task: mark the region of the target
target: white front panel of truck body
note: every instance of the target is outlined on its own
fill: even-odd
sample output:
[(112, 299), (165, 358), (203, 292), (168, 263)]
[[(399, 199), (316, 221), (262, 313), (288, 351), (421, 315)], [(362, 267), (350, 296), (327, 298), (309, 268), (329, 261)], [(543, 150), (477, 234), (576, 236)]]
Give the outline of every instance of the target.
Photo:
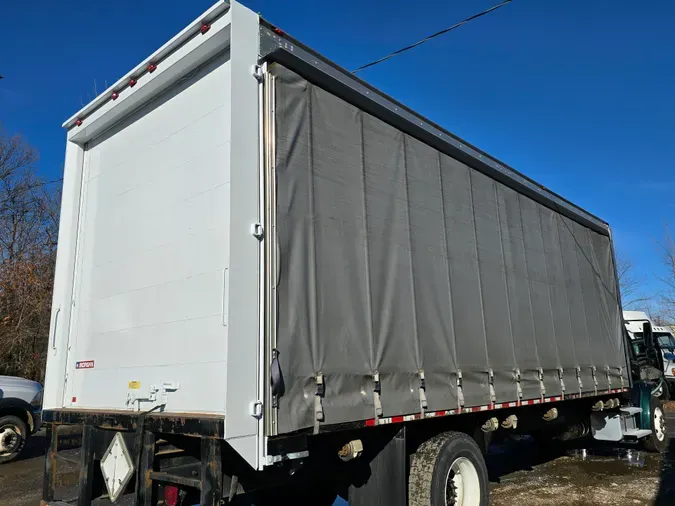
[(225, 412), (230, 206), (230, 110), (230, 54), (221, 55), (187, 76), (107, 132), (89, 142), (85, 153), (77, 244), (74, 289), (64, 407), (148, 410), (161, 402), (159, 393), (156, 401), (149, 401), (151, 387), (170, 382), (181, 387), (167, 395), (166, 412), (221, 413)]

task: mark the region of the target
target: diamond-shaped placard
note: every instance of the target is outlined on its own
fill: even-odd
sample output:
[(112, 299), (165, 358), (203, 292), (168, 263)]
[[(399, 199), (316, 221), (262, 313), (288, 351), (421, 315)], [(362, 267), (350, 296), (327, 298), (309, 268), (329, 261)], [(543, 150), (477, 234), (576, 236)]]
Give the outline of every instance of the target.
[(134, 474), (134, 465), (127, 447), (121, 433), (117, 432), (114, 437), (108, 448), (102, 458), (100, 464), (103, 476), (109, 495), (111, 501), (116, 502), (117, 498), (123, 493), (130, 479)]

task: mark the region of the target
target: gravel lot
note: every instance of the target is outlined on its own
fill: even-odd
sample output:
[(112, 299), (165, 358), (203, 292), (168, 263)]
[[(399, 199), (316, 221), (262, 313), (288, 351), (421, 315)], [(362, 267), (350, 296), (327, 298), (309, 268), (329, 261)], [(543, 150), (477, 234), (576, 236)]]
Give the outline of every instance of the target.
[[(647, 505), (662, 506), (675, 504), (675, 412), (671, 411), (668, 420), (673, 444), (664, 456), (645, 453), (634, 447), (626, 446), (617, 448), (595, 444), (587, 446), (577, 445), (557, 454), (543, 453), (531, 442), (508, 443), (496, 448), (488, 460), (491, 477), (492, 506), (526, 505), (531, 506), (584, 506), (599, 505), (628, 506)], [(40, 503), (45, 439), (44, 434), (39, 433), (31, 440), (21, 460), (0, 467), (0, 498), (3, 506), (33, 506)], [(59, 499), (72, 500), (76, 498), (79, 454), (79, 436), (71, 433), (60, 436), (60, 447), (69, 449), (59, 453), (63, 457), (58, 461)]]

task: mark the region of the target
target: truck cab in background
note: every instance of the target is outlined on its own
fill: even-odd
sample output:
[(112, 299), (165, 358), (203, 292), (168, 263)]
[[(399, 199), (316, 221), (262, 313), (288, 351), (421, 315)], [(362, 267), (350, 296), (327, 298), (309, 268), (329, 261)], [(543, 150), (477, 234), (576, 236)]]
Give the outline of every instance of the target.
[(670, 327), (656, 326), (645, 312), (637, 311), (623, 311), (626, 328), (634, 351), (636, 355), (648, 354), (648, 344), (645, 338), (644, 326), (647, 322), (651, 328), (654, 346), (658, 354), (657, 361), (660, 374), (658, 376), (653, 372), (645, 371), (642, 375), (648, 376), (643, 378), (656, 384), (654, 394), (662, 400), (668, 400), (675, 392), (675, 338)]
[(23, 378), (7, 376), (0, 376), (0, 464), (12, 461), (20, 455), (28, 438), (40, 428), (42, 404), (43, 389), (40, 383)]

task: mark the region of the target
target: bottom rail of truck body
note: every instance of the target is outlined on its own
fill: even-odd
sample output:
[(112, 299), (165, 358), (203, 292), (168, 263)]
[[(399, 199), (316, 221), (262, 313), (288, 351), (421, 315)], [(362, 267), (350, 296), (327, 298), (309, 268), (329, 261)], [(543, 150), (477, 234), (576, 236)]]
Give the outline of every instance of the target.
[(536, 430), (549, 423), (541, 421), (542, 413), (555, 407), (560, 411), (562, 424), (588, 419), (596, 402), (619, 398), (622, 404), (630, 403), (629, 387), (596, 392), (580, 393), (457, 409), (386, 417), (322, 426), (319, 434), (303, 431), (267, 438), (264, 470), (254, 470), (228, 443), (224, 433), (223, 417), (201, 414), (129, 412), (63, 409), (45, 411), (44, 416), (49, 444), (44, 467), (43, 505), (55, 504), (55, 486), (62, 478), (57, 479), (59, 432), (63, 426), (82, 425), (82, 445), (78, 483), (78, 505), (86, 506), (106, 492), (99, 469), (102, 459), (117, 438), (124, 441), (134, 468), (124, 492), (136, 494), (136, 505), (155, 505), (169, 491), (188, 495), (206, 506), (219, 504), (233, 495), (267, 493), (275, 487), (286, 486), (298, 470), (321, 469), (332, 476), (347, 475), (345, 483), (351, 487), (350, 466), (340, 467), (340, 460), (335, 458), (337, 451), (352, 440), (362, 441), (369, 452), (382, 447), (382, 441), (401, 430), (394, 425), (399, 423), (417, 439), (425, 440), (431, 434), (446, 431), (459, 431), (472, 434), (498, 412), (517, 416), (522, 422), (521, 431)]

